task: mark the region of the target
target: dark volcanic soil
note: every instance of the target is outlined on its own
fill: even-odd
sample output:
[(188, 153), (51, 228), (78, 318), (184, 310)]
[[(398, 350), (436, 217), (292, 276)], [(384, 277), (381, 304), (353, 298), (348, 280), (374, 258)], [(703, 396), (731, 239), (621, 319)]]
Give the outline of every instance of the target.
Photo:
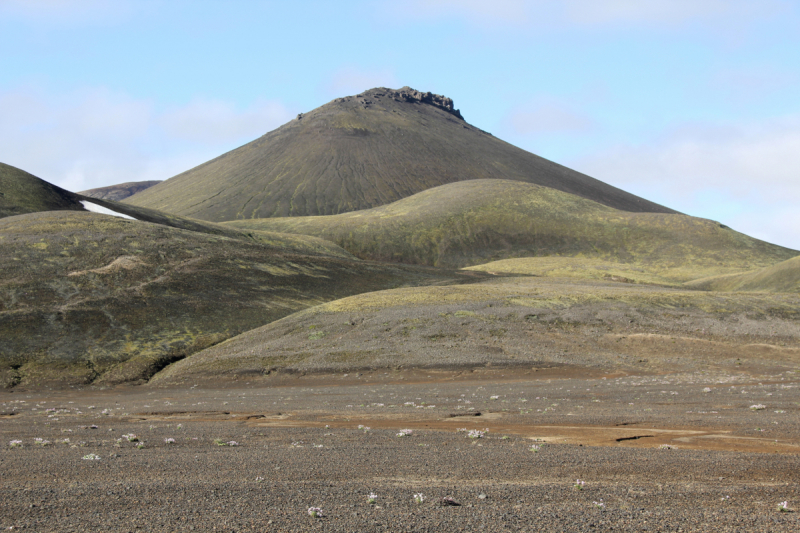
[[(153, 385), (130, 388), (1, 392), (0, 527), (33, 531), (571, 531), (798, 531), (800, 513), (778, 511), (778, 504), (787, 500), (789, 508), (800, 507), (800, 373), (791, 370), (765, 376), (721, 371), (627, 375), (563, 366), (551, 369), (487, 368), (470, 371), (415, 371), (295, 376), (286, 374), (253, 380), (195, 384), (180, 388), (160, 388)], [(307, 514), (308, 507), (321, 507), (324, 516), (314, 519)], [(486, 431), (481, 438), (469, 438), (468, 430)], [(398, 437), (401, 429), (412, 429), (410, 436)], [(425, 499), (417, 505), (413, 497), (420, 492)], [(374, 505), (367, 502), (370, 492), (377, 495)], [(446, 496), (461, 505), (442, 504)]]

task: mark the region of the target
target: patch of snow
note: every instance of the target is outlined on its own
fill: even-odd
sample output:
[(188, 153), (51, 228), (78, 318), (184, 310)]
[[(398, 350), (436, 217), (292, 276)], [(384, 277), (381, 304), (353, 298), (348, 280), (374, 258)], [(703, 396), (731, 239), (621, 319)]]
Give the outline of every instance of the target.
[(91, 212), (113, 216), (127, 219), (136, 220), (134, 217), (114, 211), (105, 207), (92, 203), (88, 201), (80, 201), (86, 210)]

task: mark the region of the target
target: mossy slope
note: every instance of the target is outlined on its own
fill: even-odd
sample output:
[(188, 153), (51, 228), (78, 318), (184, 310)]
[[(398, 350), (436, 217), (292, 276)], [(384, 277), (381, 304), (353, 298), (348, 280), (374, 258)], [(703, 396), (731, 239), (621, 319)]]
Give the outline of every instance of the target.
[(0, 162), (0, 218), (34, 212), (57, 210), (65, 210), (86, 211), (80, 203), (80, 196), (42, 180), (31, 174), (15, 167)]
[(509, 180), (472, 180), (433, 188), (388, 205), (367, 210), (322, 217), (289, 217), (227, 222), (222, 225), (245, 230), (268, 230), (317, 236), (334, 242), (358, 257), (367, 259), (453, 267), (465, 267), (505, 258), (540, 256), (577, 256), (640, 266), (664, 280), (685, 281), (718, 273), (739, 272), (785, 260), (800, 253), (752, 238), (709, 220), (677, 214), (625, 212), (555, 189)]
[(272, 217), (330, 215), (384, 205), (442, 184), (475, 179), (507, 179), (538, 184), (594, 200), (602, 204), (633, 212), (675, 212), (515, 147), (467, 123), (451, 109), (435, 104), (443, 98), (422, 95), (408, 88), (397, 90), (377, 88), (356, 96), (337, 99), (309, 112), (254, 141), (132, 196), (124, 202), (205, 220), (216, 221)]
[(85, 212), (54, 211), (9, 217), (0, 220), (0, 377), (6, 386), (57, 381), (62, 383), (135, 381), (145, 379), (166, 364), (229, 337), (264, 324), (311, 305), (363, 291), (430, 283), (445, 283), (470, 279), (465, 274), (414, 267), (378, 264), (319, 254), (310, 256), (303, 241), (295, 248), (291, 238), (267, 244), (249, 239), (233, 238)]
[(778, 294), (717, 293), (644, 285), (607, 282), (526, 277), (495, 278), (466, 286), (429, 287), (371, 292), (322, 304), (242, 334), (176, 363), (154, 377), (156, 381), (167, 382), (213, 376), (256, 376), (272, 372), (347, 372), (359, 369), (432, 368), (461, 368), (510, 365), (527, 367), (573, 365), (615, 371), (657, 372), (682, 370), (712, 372), (718, 368), (738, 371), (755, 366), (800, 369), (800, 295)]
[(800, 292), (800, 257), (796, 257), (756, 271), (742, 274), (707, 278), (688, 283), (687, 286), (699, 289), (721, 291), (748, 291), (771, 292)]

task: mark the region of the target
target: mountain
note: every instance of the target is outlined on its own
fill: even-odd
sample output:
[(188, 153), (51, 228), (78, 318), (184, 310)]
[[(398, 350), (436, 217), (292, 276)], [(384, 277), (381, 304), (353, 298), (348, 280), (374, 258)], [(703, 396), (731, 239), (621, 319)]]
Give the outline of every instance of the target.
[(116, 201), (120, 201), (157, 184), (162, 180), (152, 180), (150, 181), (129, 182), (105, 187), (97, 188), (79, 192), (79, 194), (88, 197)]
[(800, 256), (749, 273), (712, 277), (695, 281), (687, 285), (692, 287), (705, 290), (726, 291), (789, 292), (800, 293)]
[(225, 227), (226, 236), (89, 212), (51, 211), (1, 218), (0, 224), (0, 385), (57, 383), (64, 384), (144, 381), (165, 365), (225, 339), (310, 306), (359, 292), (415, 285), (468, 282), (486, 275), (400, 265), (388, 265), (356, 260), (330, 243), (321, 244), (301, 236), (248, 235)]
[(618, 210), (584, 198), (547, 187), (511, 180), (471, 180), (432, 188), (387, 205), (366, 210), (327, 216), (270, 218), (227, 222), (221, 225), (242, 230), (263, 230), (316, 236), (337, 244), (356, 256), (365, 259), (459, 268), (507, 258), (555, 256), (593, 258), (636, 266), (680, 282), (715, 274), (746, 271), (758, 266), (768, 266), (800, 254), (795, 251), (754, 239), (713, 221), (679, 214), (635, 213)]
[(398, 90), (376, 88), (355, 96), (336, 99), (305, 114), (254, 141), (127, 198), (124, 202), (205, 220), (216, 221), (273, 217), (329, 215), (365, 209), (387, 204), (439, 185), (475, 179), (500, 179), (520, 181), (549, 187), (625, 211), (670, 213), (674, 211), (532, 154), (496, 138), (466, 122), (449, 98), (404, 87)]
[(49, 183), (29, 173), (15, 167), (0, 162), (0, 218), (34, 212), (56, 210), (68, 210), (85, 211), (84, 206), (80, 202), (81, 198), (76, 194)]

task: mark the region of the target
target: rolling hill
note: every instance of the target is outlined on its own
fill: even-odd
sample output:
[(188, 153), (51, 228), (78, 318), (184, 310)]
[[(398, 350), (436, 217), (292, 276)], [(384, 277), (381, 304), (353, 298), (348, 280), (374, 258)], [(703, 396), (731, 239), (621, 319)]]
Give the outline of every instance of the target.
[(205, 220), (218, 221), (274, 217), (329, 215), (365, 209), (387, 204), (439, 185), (475, 179), (515, 180), (554, 188), (625, 211), (669, 213), (673, 211), (513, 146), (467, 123), (449, 98), (404, 87), (398, 90), (376, 88), (355, 96), (336, 99), (305, 114), (254, 141), (125, 199), (127, 203)]
[(697, 280), (687, 284), (687, 286), (704, 290), (727, 291), (789, 292), (800, 292), (800, 257), (796, 257), (771, 266), (747, 273), (713, 277)]
[(748, 237), (716, 222), (680, 214), (636, 213), (618, 210), (578, 196), (546, 187), (511, 180), (471, 180), (436, 187), (387, 205), (366, 210), (329, 216), (273, 218), (227, 222), (222, 225), (243, 230), (264, 230), (317, 236), (337, 244), (356, 256), (365, 259), (461, 268), (508, 258), (555, 256), (589, 258), (636, 266), (657, 277), (659, 281), (682, 282), (710, 275), (745, 271), (786, 260), (800, 253)]

